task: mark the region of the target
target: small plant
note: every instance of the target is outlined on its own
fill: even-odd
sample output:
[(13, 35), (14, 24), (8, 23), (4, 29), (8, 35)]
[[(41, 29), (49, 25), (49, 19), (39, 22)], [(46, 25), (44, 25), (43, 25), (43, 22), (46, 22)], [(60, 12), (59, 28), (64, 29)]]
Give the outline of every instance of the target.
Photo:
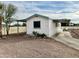
[(53, 36), (57, 36), (61, 33), (57, 33)]
[(68, 31), (68, 29), (64, 28), (63, 31)]
[(37, 36), (37, 32), (33, 31), (33, 35), (36, 36)]
[(43, 38), (47, 36), (43, 33), (44, 34), (41, 34), (42, 39)]
[(33, 35), (37, 37), (41, 37), (42, 38), (47, 37), (43, 32), (43, 34), (33, 31)]

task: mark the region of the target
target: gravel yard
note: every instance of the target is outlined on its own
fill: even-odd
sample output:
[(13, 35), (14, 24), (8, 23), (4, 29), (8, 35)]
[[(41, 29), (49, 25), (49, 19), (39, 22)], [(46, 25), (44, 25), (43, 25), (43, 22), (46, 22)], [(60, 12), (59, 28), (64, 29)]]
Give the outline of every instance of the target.
[(79, 29), (71, 29), (73, 30), (69, 30), (72, 36), (73, 37), (77, 39), (79, 39)]
[(17, 34), (19, 35), (15, 34), (17, 35), (10, 35), (6, 38), (4, 39), (0, 39), (0, 57), (11, 57), (15, 58), (15, 57), (19, 58), (26, 57), (34, 57), (32, 58), (36, 57), (40, 57), (38, 58), (44, 57), (42, 58), (46, 57), (44, 58), (48, 57), (46, 58), (50, 57), (48, 58), (52, 57), (56, 58), (55, 57), (57, 58), (60, 57), (58, 58), (63, 57), (70, 57), (68, 58), (72, 57), (76, 58), (74, 57), (79, 57), (79, 51), (71, 48), (67, 46), (52, 39), (47, 38), (47, 39), (36, 38), (36, 39), (33, 37), (27, 35), (27, 36), (23, 34)]

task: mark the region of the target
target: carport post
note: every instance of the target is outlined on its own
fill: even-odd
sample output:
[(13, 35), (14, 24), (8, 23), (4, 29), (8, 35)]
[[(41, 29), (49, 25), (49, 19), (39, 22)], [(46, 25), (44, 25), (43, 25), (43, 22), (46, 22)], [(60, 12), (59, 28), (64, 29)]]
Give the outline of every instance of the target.
[(17, 33), (19, 33), (19, 28), (18, 23), (19, 25), (19, 21), (17, 21)]

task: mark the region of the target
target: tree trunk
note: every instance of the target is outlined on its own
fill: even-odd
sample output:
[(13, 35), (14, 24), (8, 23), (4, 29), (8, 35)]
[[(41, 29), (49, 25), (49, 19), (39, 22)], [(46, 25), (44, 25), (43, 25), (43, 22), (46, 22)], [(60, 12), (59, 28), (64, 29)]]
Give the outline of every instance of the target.
[(9, 32), (7, 28), (7, 35), (9, 35)]
[(7, 22), (6, 25), (6, 34), (9, 35), (9, 27)]

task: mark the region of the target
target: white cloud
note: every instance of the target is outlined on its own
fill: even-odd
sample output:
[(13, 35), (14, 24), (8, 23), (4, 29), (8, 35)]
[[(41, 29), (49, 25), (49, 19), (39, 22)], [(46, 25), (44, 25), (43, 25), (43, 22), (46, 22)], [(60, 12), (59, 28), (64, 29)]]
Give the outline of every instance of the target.
[[(22, 19), (26, 18), (31, 15), (35, 13), (36, 13), (48, 16), (55, 19), (62, 18), (68, 18), (76, 21), (77, 20), (79, 19), (79, 14), (78, 16), (79, 12), (79, 2), (74, 2), (70, 1), (61, 3), (60, 4), (56, 4), (51, 2), (29, 2), (25, 1), (27, 2), (23, 1), (25, 2), (21, 1), (23, 2), (16, 1), (18, 2), (13, 2), (7, 1), (9, 2), (4, 2), (5, 4), (9, 4), (10, 3), (15, 5), (18, 9), (16, 13), (13, 17), (17, 19)], [(40, 6), (46, 6), (44, 7), (48, 6), (47, 9), (37, 7)], [(48, 9), (49, 6), (51, 9)], [(58, 10), (58, 8), (59, 8), (59, 9)]]

